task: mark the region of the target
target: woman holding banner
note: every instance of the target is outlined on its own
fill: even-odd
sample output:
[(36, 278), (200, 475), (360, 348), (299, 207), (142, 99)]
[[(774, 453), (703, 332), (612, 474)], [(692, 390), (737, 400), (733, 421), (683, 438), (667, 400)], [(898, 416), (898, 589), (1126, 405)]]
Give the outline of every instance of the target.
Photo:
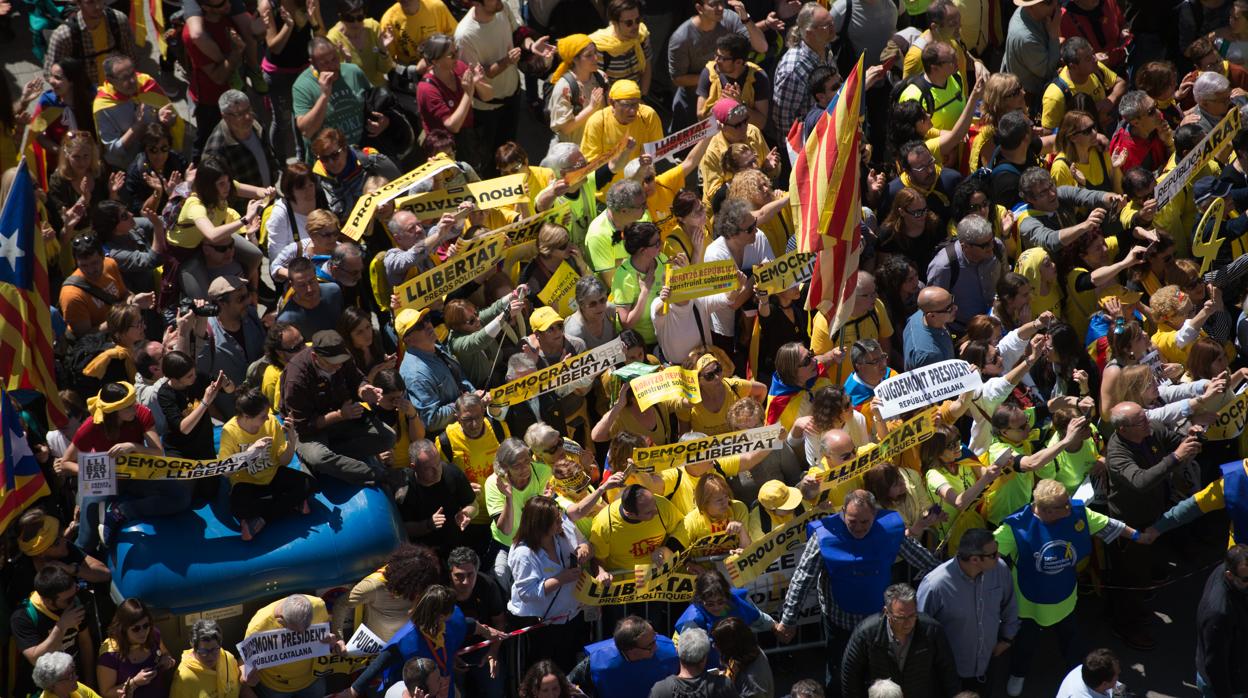
[(725, 376), (725, 371), (716, 356), (710, 353), (705, 353), (696, 358), (690, 357), (684, 361), (684, 368), (697, 372), (701, 399), (698, 403), (682, 398), (678, 407), (679, 431), (683, 433), (691, 430), (714, 436), (731, 431), (728, 422), (728, 412), (738, 399), (753, 397), (761, 402), (766, 398), (766, 386), (758, 382), (732, 376)]
[(667, 260), (661, 253), (663, 241), (658, 226), (649, 222), (635, 222), (624, 228), (622, 236), (625, 251), (629, 256), (620, 266), (612, 278), (612, 297), (619, 310), (620, 324), (625, 328), (635, 329), (641, 336), (649, 348), (656, 344), (655, 330), (650, 311), (651, 298), (666, 287)]
[(744, 503), (733, 498), (732, 490), (722, 474), (712, 471), (698, 478), (693, 493), (695, 508), (687, 513), (684, 518), (685, 537), (681, 542), (691, 548), (691, 556), (698, 557), (722, 555), (750, 546), (751, 538), (747, 528), (748, 518), (748, 508)]

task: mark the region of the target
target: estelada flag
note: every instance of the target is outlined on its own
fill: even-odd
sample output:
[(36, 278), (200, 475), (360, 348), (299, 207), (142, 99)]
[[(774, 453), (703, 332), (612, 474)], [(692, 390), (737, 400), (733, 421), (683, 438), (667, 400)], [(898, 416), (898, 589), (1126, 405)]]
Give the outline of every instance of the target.
[(803, 144), (801, 139), (802, 121), (795, 122), (787, 137), (789, 146), (796, 155), (790, 180), (790, 198), (794, 224), (797, 229), (797, 250), (817, 253), (806, 306), (809, 310), (817, 309), (829, 317), (830, 335), (835, 336), (848, 318), (862, 246), (860, 184), (861, 117), (864, 99), (864, 67), (861, 55)]
[(0, 441), (2, 445), (2, 459), (0, 463), (0, 532), (4, 531), (10, 523), (35, 501), (50, 494), (49, 487), (26, 438), (21, 421), (8, 393), (0, 388)]
[(40, 393), (45, 397), (49, 422), (58, 426), (65, 423), (66, 417), (58, 392), (53, 363), (53, 337), (51, 327), (51, 298), (44, 243), (36, 228), (36, 206), (32, 175), (23, 157), (0, 213), (0, 370), (6, 378), (0, 387), (10, 391), (27, 390)]

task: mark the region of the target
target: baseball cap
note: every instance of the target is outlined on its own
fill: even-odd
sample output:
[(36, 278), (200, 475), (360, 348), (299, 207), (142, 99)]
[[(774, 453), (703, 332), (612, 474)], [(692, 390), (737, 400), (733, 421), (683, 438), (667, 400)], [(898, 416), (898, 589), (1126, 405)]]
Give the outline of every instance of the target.
[(712, 109), (712, 113), (718, 123), (722, 124), (726, 124), (734, 118), (740, 118), (741, 115), (748, 114), (748, 110), (739, 102), (731, 98), (724, 97), (718, 100)]
[(344, 338), (335, 330), (323, 330), (315, 333), (312, 339), (312, 347), (315, 354), (322, 359), (332, 364), (341, 364), (351, 359), (350, 355), (347, 350)]
[(214, 279), (209, 286), (208, 291), (209, 298), (215, 299), (229, 294), (237, 290), (246, 288), (245, 282), (239, 277), (235, 275), (223, 275)]
[(557, 323), (561, 323), (565, 320), (558, 312), (549, 306), (542, 306), (533, 311), (530, 317), (530, 324), (535, 331), (545, 331)]
[(1213, 197), (1217, 197), (1221, 198), (1229, 195), (1232, 188), (1232, 183), (1228, 180), (1223, 179), (1219, 177), (1208, 176), (1197, 180), (1193, 186), (1193, 198), (1195, 203), (1202, 203), (1207, 199)]
[(398, 337), (401, 340), (423, 320), (431, 312), (429, 308), (416, 309), (410, 308), (405, 308), (396, 315), (395, 322), (395, 326)]
[(802, 502), (802, 494), (798, 489), (789, 486), (779, 480), (770, 480), (762, 485), (757, 496), (758, 502), (768, 510), (789, 510), (794, 509)]

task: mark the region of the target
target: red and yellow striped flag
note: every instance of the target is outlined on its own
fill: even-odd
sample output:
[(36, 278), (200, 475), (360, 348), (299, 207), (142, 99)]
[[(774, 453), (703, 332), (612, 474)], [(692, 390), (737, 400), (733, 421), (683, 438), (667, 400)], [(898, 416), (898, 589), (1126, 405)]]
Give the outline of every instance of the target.
[(32, 175), (23, 157), (0, 214), (0, 369), (7, 378), (1, 387), (10, 391), (31, 390), (45, 395), (49, 421), (57, 427), (65, 423), (66, 417), (59, 395), (54, 371), (50, 307), (51, 297), (45, 247), (36, 227), (36, 207)]
[(803, 144), (801, 139), (802, 121), (796, 121), (788, 135), (789, 146), (796, 155), (790, 180), (790, 200), (797, 233), (797, 250), (817, 253), (806, 308), (819, 310), (829, 317), (830, 335), (835, 336), (849, 316), (862, 244), (861, 228), (860, 171), (861, 119), (864, 97), (864, 65), (861, 56)]

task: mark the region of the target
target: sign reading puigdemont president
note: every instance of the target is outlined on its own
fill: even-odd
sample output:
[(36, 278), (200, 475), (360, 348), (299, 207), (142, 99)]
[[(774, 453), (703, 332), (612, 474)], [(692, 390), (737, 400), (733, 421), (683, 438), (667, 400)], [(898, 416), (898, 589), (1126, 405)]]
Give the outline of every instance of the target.
[(875, 395), (882, 400), (881, 413), (884, 418), (889, 418), (952, 398), (966, 392), (980, 388), (982, 381), (980, 374), (971, 364), (962, 360), (953, 359), (922, 366), (884, 380), (875, 388)]

